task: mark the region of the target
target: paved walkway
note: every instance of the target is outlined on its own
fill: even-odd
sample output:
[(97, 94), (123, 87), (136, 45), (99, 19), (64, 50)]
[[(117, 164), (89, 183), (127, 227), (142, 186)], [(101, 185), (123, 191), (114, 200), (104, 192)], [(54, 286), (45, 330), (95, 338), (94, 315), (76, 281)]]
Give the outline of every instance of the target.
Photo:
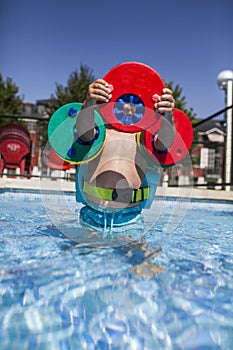
[[(0, 178), (0, 190), (16, 189), (33, 190), (46, 190), (70, 192), (75, 192), (75, 183), (70, 181), (60, 180), (54, 180), (43, 178), (44, 179), (34, 178), (29, 179), (7, 178)], [(199, 199), (224, 200), (233, 202), (233, 191), (228, 192), (220, 190), (212, 190), (200, 188), (193, 188), (171, 187), (158, 187), (157, 192), (157, 196), (175, 197), (179, 197)]]

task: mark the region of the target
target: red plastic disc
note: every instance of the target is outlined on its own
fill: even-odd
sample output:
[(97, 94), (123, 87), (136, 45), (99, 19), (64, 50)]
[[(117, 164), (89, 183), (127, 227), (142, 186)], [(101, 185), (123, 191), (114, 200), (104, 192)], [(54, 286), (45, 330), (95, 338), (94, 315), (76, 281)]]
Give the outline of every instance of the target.
[[(162, 91), (165, 86), (163, 81), (159, 74), (150, 67), (144, 64), (135, 62), (128, 62), (116, 66), (107, 73), (103, 79), (109, 84), (113, 85), (112, 98), (110, 103), (100, 103), (99, 105), (101, 113), (106, 122), (115, 128), (121, 131), (132, 133), (145, 130), (155, 123), (160, 117), (160, 115), (155, 113), (154, 108), (154, 104), (151, 97), (155, 94), (161, 95)], [(124, 101), (126, 101), (131, 102), (135, 107), (141, 110), (135, 113), (135, 118), (125, 117), (123, 112), (119, 111), (118, 107), (124, 106)], [(117, 109), (119, 113), (117, 114)]]
[(153, 136), (160, 131), (157, 125), (153, 125), (150, 129), (146, 131), (141, 133), (141, 137), (140, 142), (144, 147), (141, 148), (149, 160), (163, 167), (169, 167), (175, 164), (185, 157), (189, 150), (192, 144), (193, 138), (193, 132), (192, 125), (189, 118), (183, 111), (174, 108), (174, 124), (176, 131), (174, 141), (173, 143), (166, 153), (160, 153), (155, 150), (153, 146)]

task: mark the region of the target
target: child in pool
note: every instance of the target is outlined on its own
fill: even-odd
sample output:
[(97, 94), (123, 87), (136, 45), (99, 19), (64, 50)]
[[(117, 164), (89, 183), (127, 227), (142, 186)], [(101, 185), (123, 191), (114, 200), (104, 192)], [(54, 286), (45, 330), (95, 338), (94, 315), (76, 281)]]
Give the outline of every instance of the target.
[[(132, 200), (132, 191), (137, 190), (142, 188), (145, 175), (148, 163), (141, 152), (139, 151), (136, 139), (136, 133), (129, 133), (117, 130), (110, 125), (106, 125), (106, 141), (103, 149), (97, 157), (88, 162), (87, 169), (86, 180), (89, 185), (113, 192), (112, 200), (107, 200), (98, 196), (94, 196), (92, 192), (86, 194), (86, 205), (80, 210), (80, 220), (83, 225), (95, 230), (105, 230), (108, 228), (117, 232), (125, 232), (128, 230), (143, 230), (143, 217), (141, 213), (142, 208), (138, 199)], [(76, 123), (77, 136), (84, 144), (92, 141), (95, 137), (96, 130), (94, 120), (94, 110), (97, 106), (96, 103), (106, 103), (111, 102), (111, 91), (115, 88), (103, 79), (98, 79), (89, 85), (87, 96)], [(160, 152), (166, 151), (172, 143), (174, 138), (173, 115), (173, 111), (175, 103), (171, 89), (164, 88), (161, 96), (156, 95), (152, 95), (151, 98), (154, 104), (155, 111), (161, 114), (163, 118), (158, 135), (154, 140), (154, 148)], [(130, 115), (134, 113), (135, 106), (127, 102), (123, 107), (123, 111), (125, 115)]]

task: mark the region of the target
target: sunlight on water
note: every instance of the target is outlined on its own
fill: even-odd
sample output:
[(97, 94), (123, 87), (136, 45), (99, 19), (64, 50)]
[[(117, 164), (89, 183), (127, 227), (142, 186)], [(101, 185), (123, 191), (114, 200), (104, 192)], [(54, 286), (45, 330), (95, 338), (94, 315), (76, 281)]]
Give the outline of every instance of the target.
[[(51, 222), (39, 196), (27, 196), (16, 194), (12, 197), (1, 194), (0, 237), (0, 322), (1, 350), (24, 349), (146, 349), (231, 349), (233, 342), (233, 240), (233, 210), (232, 203), (201, 202), (191, 202), (183, 219), (178, 225), (175, 216), (176, 230), (166, 230), (166, 216), (172, 208), (172, 201), (167, 200), (161, 214), (155, 224), (145, 236), (145, 242), (135, 242), (116, 247), (108, 245), (96, 247), (80, 245), (70, 239)], [(145, 264), (145, 255), (159, 247), (163, 250), (158, 250)], [(67, 227), (74, 230), (76, 223), (67, 221)]]

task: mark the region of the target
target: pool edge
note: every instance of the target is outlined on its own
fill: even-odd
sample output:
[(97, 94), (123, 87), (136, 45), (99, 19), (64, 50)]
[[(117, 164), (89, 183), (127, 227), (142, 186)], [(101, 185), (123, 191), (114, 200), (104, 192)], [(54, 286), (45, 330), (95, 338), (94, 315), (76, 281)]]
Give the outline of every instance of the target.
[[(26, 191), (30, 193), (52, 193), (56, 194), (62, 192), (68, 194), (75, 194), (75, 183), (70, 181), (63, 181), (43, 179), (17, 179), (11, 178), (3, 179), (3, 177), (0, 181), (0, 193), (11, 192)], [(189, 187), (162, 187), (158, 186), (156, 195), (159, 197), (174, 198), (181, 198), (193, 200), (211, 200), (222, 201), (230, 203), (233, 202), (233, 191), (227, 192), (228, 191), (219, 190), (201, 189)]]

